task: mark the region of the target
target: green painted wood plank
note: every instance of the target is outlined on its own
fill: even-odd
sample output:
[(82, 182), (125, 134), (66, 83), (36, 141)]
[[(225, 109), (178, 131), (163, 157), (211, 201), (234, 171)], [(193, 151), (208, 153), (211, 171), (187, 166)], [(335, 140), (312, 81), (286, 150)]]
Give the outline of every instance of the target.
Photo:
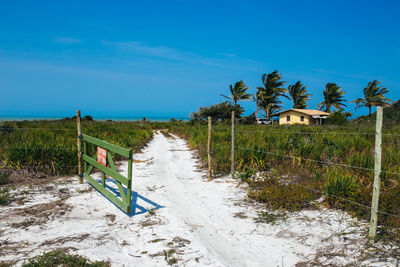
[(105, 167), (92, 158), (86, 155), (83, 155), (83, 160), (92, 165), (96, 168), (108, 175), (117, 180), (123, 184), (127, 186), (129, 185), (129, 181), (128, 178), (125, 177), (116, 171), (110, 168)]
[[(83, 154), (86, 155), (87, 153), (87, 142), (83, 141), (83, 146), (84, 148), (83, 151), (84, 149)], [(88, 163), (84, 162), (84, 172), (88, 171), (87, 170), (87, 164)]]
[(125, 203), (119, 199), (108, 190), (105, 188), (104, 188), (91, 177), (85, 173), (84, 174), (84, 178), (93, 186), (100, 192), (104, 195), (110, 200), (124, 211), (129, 214), (130, 214), (130, 202), (129, 204)]
[(116, 183), (118, 187), (121, 197), (123, 201), (124, 202), (128, 204), (129, 202), (127, 200), (126, 193), (125, 195), (125, 190), (123, 188), (122, 184), (120, 182), (116, 181)]
[[(85, 172), (86, 172), (89, 176), (91, 172), (93, 168), (93, 167), (94, 166), (90, 165), (89, 166)], [(85, 160), (84, 163), (86, 164)]]
[(112, 157), (112, 153), (110, 152), (108, 152), (107, 155), (107, 159), (110, 166), (113, 170), (117, 171), (117, 169), (115, 165), (114, 161)]
[(128, 157), (130, 156), (131, 150), (129, 149), (124, 148), (107, 142), (90, 136), (83, 134), (83, 139), (89, 143), (99, 146), (110, 151), (114, 152), (123, 156)]
[(128, 209), (131, 210), (132, 206), (131, 208), (132, 190), (132, 162), (133, 154), (132, 150), (131, 150), (128, 157), (128, 177), (127, 194), (127, 198), (129, 201), (128, 206), (129, 204)]

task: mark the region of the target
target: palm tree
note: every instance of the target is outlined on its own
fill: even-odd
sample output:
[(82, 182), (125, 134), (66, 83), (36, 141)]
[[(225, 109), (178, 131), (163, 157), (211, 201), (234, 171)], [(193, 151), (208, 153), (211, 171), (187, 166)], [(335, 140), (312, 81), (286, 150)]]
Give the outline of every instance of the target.
[(243, 81), (238, 81), (240, 82), (236, 82), (234, 86), (230, 85), (230, 90), (231, 94), (230, 96), (222, 95), (221, 93), (221, 96), (231, 100), (234, 104), (236, 107), (237, 102), (241, 100), (249, 100), (251, 99), (251, 95), (246, 93), (246, 91), (250, 88), (246, 86)]
[(260, 99), (258, 94), (258, 90), (255, 95), (252, 96), (252, 101), (255, 102), (256, 106), (256, 111), (254, 112), (257, 122), (259, 119), (258, 115), (260, 108)]
[(285, 81), (281, 81), (281, 74), (278, 73), (278, 71), (274, 71), (269, 74), (263, 74), (262, 78), (262, 82), (263, 86), (257, 87), (256, 100), (257, 98), (258, 107), (264, 111), (266, 119), (269, 119), (270, 114), (275, 111), (282, 109), (282, 101), (278, 98), (282, 96), (288, 98), (286, 95), (287, 89), (283, 87)]
[(327, 83), (324, 92), (323, 90), (324, 101), (320, 103), (319, 103), (317, 107), (321, 110), (324, 109), (326, 112), (331, 113), (332, 106), (340, 110), (341, 110), (343, 105), (345, 107), (347, 106), (343, 103), (347, 101), (342, 97), (345, 93), (345, 92), (341, 90), (343, 89), (334, 83)]
[(356, 103), (356, 109), (363, 106), (368, 107), (369, 111), (369, 116), (371, 116), (371, 110), (372, 106), (388, 106), (390, 102), (392, 102), (393, 101), (389, 99), (384, 96), (388, 92), (387, 88), (385, 88), (382, 86), (377, 86), (381, 83), (375, 79), (373, 82), (369, 82), (367, 86), (368, 87), (365, 87), (363, 91), (364, 95), (364, 98), (359, 98), (351, 102), (352, 103)]
[(293, 108), (300, 109), (304, 109), (308, 107), (306, 101), (311, 99), (308, 97), (312, 94), (307, 94), (306, 86), (305, 86), (299, 81), (293, 85), (289, 85), (288, 88), (289, 95), (291, 96), (293, 103)]

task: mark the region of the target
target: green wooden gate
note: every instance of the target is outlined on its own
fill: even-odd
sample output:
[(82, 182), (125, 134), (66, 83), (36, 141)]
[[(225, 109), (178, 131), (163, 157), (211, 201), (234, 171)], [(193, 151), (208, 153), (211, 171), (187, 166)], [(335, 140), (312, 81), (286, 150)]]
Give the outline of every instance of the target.
[[(116, 205), (128, 214), (131, 214), (132, 184), (132, 150), (121, 147), (104, 141), (84, 134), (82, 134), (83, 148), (83, 160), (84, 164), (83, 177), (94, 187)], [(89, 156), (88, 151), (88, 145), (90, 144), (99, 147), (107, 151), (106, 160), (106, 166), (104, 166), (95, 159)], [(128, 158), (128, 169), (127, 178), (118, 172), (112, 156), (116, 154)], [(120, 195), (120, 198), (106, 187), (106, 175), (114, 178)], [(102, 172), (102, 182), (101, 184), (91, 177), (90, 174), (94, 167)]]

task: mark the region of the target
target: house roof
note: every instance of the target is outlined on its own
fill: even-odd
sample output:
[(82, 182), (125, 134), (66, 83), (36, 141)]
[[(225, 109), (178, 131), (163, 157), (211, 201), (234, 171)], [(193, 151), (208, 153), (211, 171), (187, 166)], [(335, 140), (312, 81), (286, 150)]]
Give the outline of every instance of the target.
[(272, 114), (272, 116), (276, 116), (286, 112), (293, 111), (301, 113), (312, 116), (313, 115), (320, 115), (327, 116), (331, 115), (330, 113), (318, 110), (310, 109), (292, 109), (294, 108), (290, 109), (276, 113)]

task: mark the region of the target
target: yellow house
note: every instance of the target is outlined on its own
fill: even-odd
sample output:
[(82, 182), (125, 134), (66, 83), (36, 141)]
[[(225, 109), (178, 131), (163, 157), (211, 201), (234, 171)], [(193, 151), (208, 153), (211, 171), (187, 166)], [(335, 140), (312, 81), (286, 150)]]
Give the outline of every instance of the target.
[(317, 110), (305, 109), (290, 109), (277, 113), (273, 114), (273, 116), (279, 116), (279, 124), (282, 125), (305, 124), (306, 125), (321, 125), (323, 124), (325, 119), (331, 114), (329, 113)]

